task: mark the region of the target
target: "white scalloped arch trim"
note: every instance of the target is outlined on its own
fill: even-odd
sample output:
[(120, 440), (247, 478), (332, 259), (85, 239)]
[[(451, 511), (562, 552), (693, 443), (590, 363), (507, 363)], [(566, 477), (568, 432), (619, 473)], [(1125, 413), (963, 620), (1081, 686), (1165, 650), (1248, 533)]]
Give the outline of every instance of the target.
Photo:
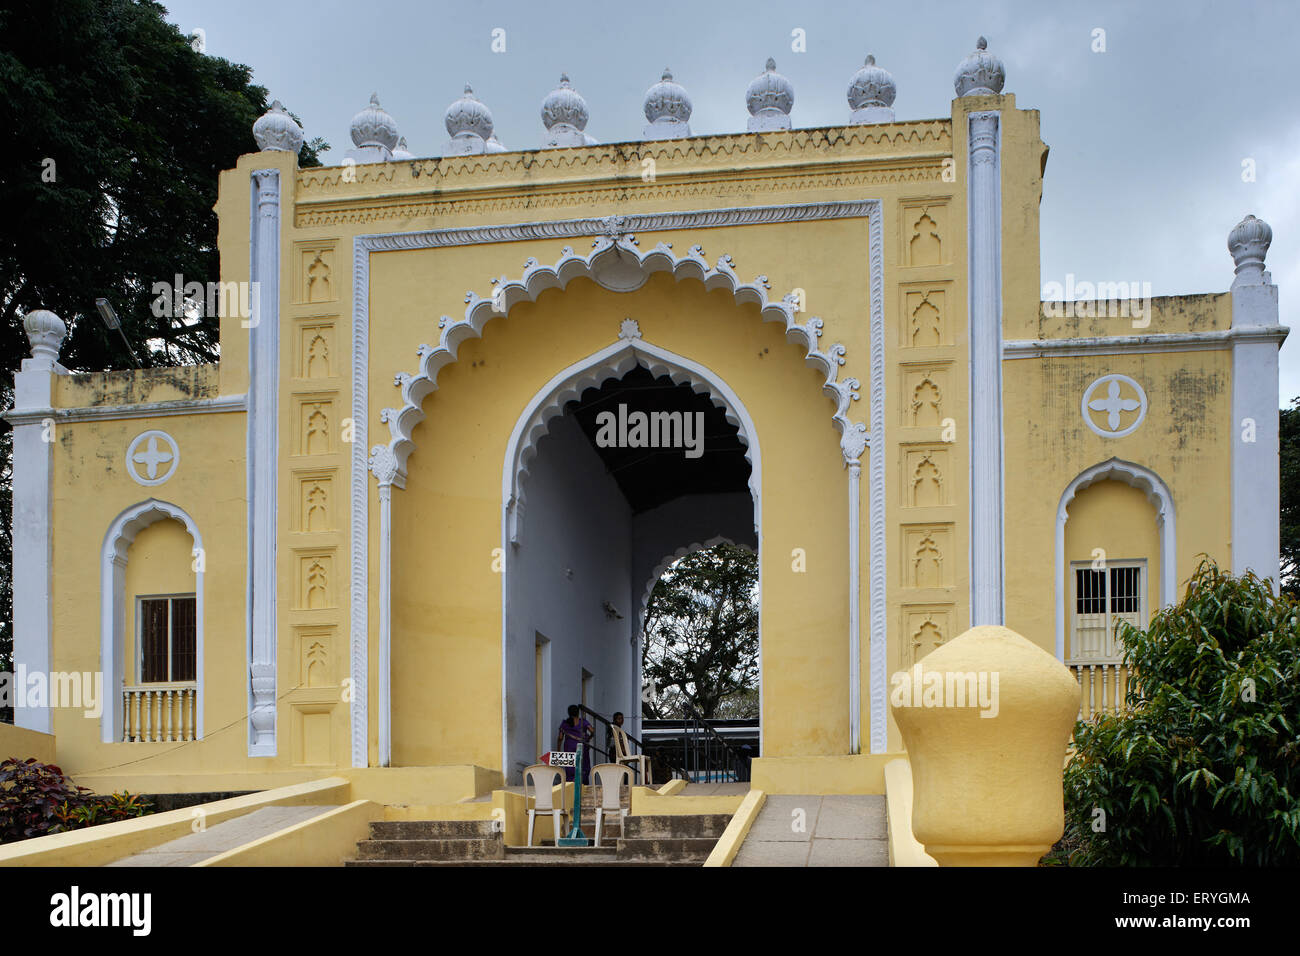
[(642, 591), (638, 622), (643, 622), (646, 607), (654, 587), (666, 570), (678, 560), (695, 552), (708, 549), (720, 544), (728, 544), (751, 552), (756, 553), (748, 544), (736, 541), (731, 536), (719, 534), (701, 542), (697, 542), (678, 548), (671, 554), (664, 557), (651, 572)]
[(700, 365), (636, 337), (620, 340), (558, 373), (535, 395), (516, 424), (509, 441), (502, 487), (502, 500), (506, 513), (506, 541), (518, 545), (525, 498), (523, 482), (537, 453), (537, 443), (549, 430), (549, 423), (564, 412), (566, 402), (578, 398), (586, 388), (598, 387), (606, 381), (620, 378), (634, 367), (644, 367), (657, 377), (667, 375), (677, 384), (689, 386), (696, 393), (706, 395), (736, 429), (751, 468), (748, 484), (754, 508), (754, 524), (757, 531), (761, 512), (761, 463), (753, 422), (737, 395), (718, 377)]
[(621, 281), (633, 264), (645, 279), (657, 272), (668, 272), (675, 280), (696, 279), (709, 290), (729, 290), (738, 304), (757, 304), (763, 320), (783, 323), (787, 341), (803, 346), (806, 362), (826, 376), (823, 389), (836, 408), (831, 418), (840, 436), (845, 455), (857, 458), (866, 442), (865, 425), (852, 423), (847, 416), (850, 405), (860, 397), (858, 379), (838, 380), (839, 367), (845, 363), (845, 347), (837, 342), (824, 353), (817, 348), (824, 323), (816, 316), (802, 324), (796, 323), (793, 294), (780, 301), (768, 300), (766, 278), (761, 276), (751, 283), (742, 283), (732, 268), (730, 255), (724, 255), (710, 268), (699, 245), (694, 245), (686, 255), (678, 258), (667, 243), (660, 243), (650, 252), (639, 251), (632, 236), (598, 238), (590, 255), (579, 256), (566, 246), (555, 266), (544, 266), (529, 257), (520, 280), (498, 280), (494, 297), (485, 299), (469, 291), (464, 319), (444, 325), (438, 346), (420, 345), (417, 351), (420, 357), (417, 374), (399, 373), (394, 381), (401, 387), (402, 408), (385, 408), (380, 419), (389, 425), (391, 437), (387, 446), (376, 446), (371, 450), (370, 469), (381, 480), (404, 488), (407, 461), (415, 446), (412, 437), (415, 427), (424, 419), (423, 402), (437, 387), (438, 371), (455, 361), (460, 345), (471, 338), (481, 337), (484, 326), (493, 318), (507, 316), (514, 304), (536, 300), (544, 290), (566, 287), (574, 278), (587, 277), (607, 288), (606, 278), (616, 273)]
[[(731, 404), (735, 397), (722, 394), (716, 384), (685, 360), (638, 339), (616, 344), (579, 364), (579, 371), (564, 371), (544, 388), (545, 400), (528, 417), (521, 432), (512, 438), (511, 446), (516, 448), (513, 479), (509, 487), (503, 489), (504, 501), (513, 506), (522, 505), (526, 496), (524, 483), (537, 452), (537, 444), (548, 431), (552, 420), (563, 413), (568, 402), (579, 398), (586, 389), (599, 387), (611, 379), (620, 379), (635, 367), (643, 367), (656, 377), (668, 376), (675, 384), (689, 386), (695, 393), (704, 395), (722, 411), (728, 423), (735, 427), (751, 469), (748, 486), (757, 510), (759, 499), (759, 475), (754, 456), (754, 444), (751, 437), (752, 423)], [(517, 544), (517, 537), (512, 533), (511, 542)]]

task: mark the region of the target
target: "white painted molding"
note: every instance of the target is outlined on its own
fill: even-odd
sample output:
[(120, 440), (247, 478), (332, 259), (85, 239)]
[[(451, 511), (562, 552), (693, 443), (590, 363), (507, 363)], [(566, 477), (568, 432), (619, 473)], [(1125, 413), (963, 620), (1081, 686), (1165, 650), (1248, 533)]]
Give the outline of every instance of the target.
[[(1149, 402), (1145, 391), (1135, 379), (1119, 373), (1109, 373), (1094, 380), (1084, 389), (1080, 404), (1081, 415), (1086, 426), (1100, 437), (1111, 439), (1125, 437), (1137, 430), (1144, 421), (1149, 409)], [(1113, 415), (1117, 423), (1119, 411), (1137, 411), (1137, 418), (1126, 427), (1107, 430), (1098, 425), (1093, 412), (1107, 412), (1107, 427)], [(1137, 399), (1125, 399), (1120, 393), (1119, 385), (1128, 385), (1137, 395)], [(1110, 383), (1116, 383), (1115, 406), (1111, 405)], [(1102, 385), (1108, 386), (1106, 396), (1101, 398), (1095, 396)]]
[[(108, 743), (121, 741), (123, 734), (122, 692), (124, 684), (125, 610), (128, 597), (125, 593), (125, 575), (129, 550), (139, 532), (160, 520), (175, 519), (184, 526), (192, 541), (192, 554), (197, 557), (205, 554), (202, 539), (195, 522), (183, 509), (171, 503), (151, 498), (126, 509), (112, 522), (105, 536), (101, 550), (101, 632), (100, 667), (104, 675), (104, 692), (107, 696), (101, 717), (101, 742)], [(204, 734), (204, 634), (205, 626), (204, 563), (200, 560), (194, 570), (196, 602), (196, 683), (195, 737), (201, 740)]]
[(1000, 115), (998, 111), (977, 111), (969, 114), (968, 209), (970, 351), (970, 486), (971, 504), (970, 549), (971, 626), (1005, 623), (1004, 473), (1001, 327), (1002, 323)]
[(1078, 493), (1092, 484), (1103, 480), (1118, 480), (1143, 491), (1155, 509), (1160, 548), (1160, 575), (1159, 590), (1161, 607), (1172, 606), (1176, 600), (1177, 571), (1176, 528), (1174, 500), (1168, 486), (1155, 472), (1140, 465), (1112, 457), (1080, 473), (1065, 489), (1058, 504), (1055, 534), (1055, 565), (1056, 657), (1064, 661), (1066, 619), (1065, 552), (1065, 534), (1069, 505)]
[(1232, 396), (1230, 437), (1231, 445), (1231, 549), (1233, 574), (1241, 575), (1250, 570), (1261, 578), (1271, 579), (1274, 593), (1280, 589), (1280, 426), (1278, 404), (1280, 339), (1267, 333), (1277, 327), (1279, 311), (1278, 288), (1263, 269), (1264, 257), (1273, 236), (1269, 225), (1249, 216), (1230, 233), (1229, 245), (1238, 269), (1232, 287)]
[[(52, 504), (53, 436), (47, 433), (40, 416), (14, 425), (12, 443), (12, 555), (13, 663), (46, 675), (52, 670), (54, 630), (53, 613), (53, 572)], [(29, 358), (15, 376), (15, 401), (27, 408), (49, 404), (54, 379), (50, 369)], [(23, 707), (14, 709), (14, 725), (45, 733), (54, 733), (51, 707)]]
[(249, 378), (247, 428), (248, 549), (247, 590), (249, 686), (248, 756), (263, 757), (276, 756), (277, 560), (278, 404), (279, 364), (280, 178), (277, 169), (262, 169), (251, 172), (250, 276), (256, 290), (249, 332)]
[(1290, 332), (1287, 326), (1271, 325), (1200, 332), (1160, 333), (1136, 336), (1111, 336), (1026, 340), (1009, 340), (1003, 343), (1003, 360), (1066, 356), (1093, 356), (1125, 354), (1199, 351), (1224, 349), (1239, 341), (1260, 341), (1273, 342), (1280, 346)]
[[(137, 435), (128, 445), (125, 456), (126, 473), (136, 482), (144, 486), (155, 486), (163, 484), (172, 477), (179, 465), (180, 457), (179, 445), (173, 437), (161, 430), (151, 429)], [(159, 473), (158, 467), (165, 464), (167, 468)], [(160, 443), (165, 447), (159, 448)]]
[[(353, 248), (352, 371), (352, 417), (354, 429), (351, 469), (351, 548), (350, 647), (353, 696), (350, 714), (353, 766), (368, 765), (368, 707), (369, 547), (368, 474), (372, 454), (368, 453), (370, 254), (377, 252), (590, 236), (599, 233), (622, 237), (634, 232), (715, 228), (731, 226), (869, 217), (870, 238), (869, 260), (872, 306), (872, 354), (871, 358), (872, 440), (884, 440), (883, 244), (882, 209), (879, 199), (716, 209), (535, 222), (356, 236)], [(873, 746), (884, 752), (886, 737), (885, 612), (884, 464), (879, 455), (871, 462), (872, 570), (872, 681)], [(791, 332), (793, 300), (787, 298), (783, 315), (772, 316), (787, 323), (787, 338)], [(766, 288), (751, 287), (767, 318)], [(711, 271), (701, 258), (690, 267), (702, 278)], [(822, 322), (815, 318), (801, 328), (813, 328), (819, 337)], [(836, 365), (844, 363), (843, 352), (830, 354)], [(393, 483), (401, 487), (395, 457)], [(859, 387), (851, 378), (839, 385)], [(645, 266), (637, 251), (638, 265)]]
[(38, 423), (49, 417), (59, 423), (123, 420), (246, 411), (246, 395), (232, 395), (203, 399), (140, 403), (129, 405), (58, 408), (16, 409), (0, 415), (15, 426)]
[[(869, 277), (871, 302), (870, 327), (870, 439), (868, 491), (870, 566), (869, 600), (870, 604), (870, 740), (872, 753), (885, 753), (888, 748), (888, 723), (887, 626), (886, 449), (885, 434), (886, 424), (884, 288), (883, 269), (883, 223), (878, 205), (873, 211), (869, 223)], [(860, 574), (856, 526), (851, 526), (850, 596), (854, 607), (859, 605)], [(850, 633), (851, 646), (860, 642), (860, 634)], [(851, 486), (850, 491), (856, 498), (857, 492)]]

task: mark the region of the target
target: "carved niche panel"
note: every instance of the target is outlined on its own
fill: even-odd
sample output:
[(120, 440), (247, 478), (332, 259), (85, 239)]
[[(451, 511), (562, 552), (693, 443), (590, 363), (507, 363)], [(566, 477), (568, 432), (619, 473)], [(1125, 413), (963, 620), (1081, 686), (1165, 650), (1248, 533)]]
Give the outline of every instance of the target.
[(320, 395), (301, 395), (295, 397), (298, 406), (297, 437), (296, 454), (301, 455), (316, 455), (329, 454), (335, 450), (333, 431), (337, 426), (334, 413), (334, 403), (332, 397)]
[(926, 285), (902, 288), (901, 319), (900, 323), (901, 345), (905, 348), (919, 348), (947, 346), (952, 344), (952, 333), (949, 315), (947, 289), (943, 286)]
[(951, 411), (946, 404), (949, 400), (949, 365), (945, 364), (902, 365), (902, 392), (900, 406), (901, 424), (906, 427), (941, 427), (945, 418), (950, 417)]
[(332, 471), (318, 473), (299, 473), (297, 477), (298, 497), (297, 524), (294, 530), (303, 533), (315, 533), (338, 530), (333, 518), (334, 502), (333, 495), (334, 487)]
[(952, 605), (910, 605), (903, 608), (903, 623), (902, 632), (904, 640), (901, 650), (903, 668), (910, 668), (918, 661), (946, 642), (952, 636), (951, 628)]
[(950, 481), (949, 448), (944, 446), (904, 446), (902, 457), (902, 479), (900, 484), (903, 507), (916, 508), (946, 506), (952, 503)]
[(317, 243), (296, 245), (296, 266), (295, 301), (301, 304), (307, 304), (334, 301), (338, 299), (336, 275), (334, 271), (335, 251), (333, 242)]
[(298, 610), (315, 610), (335, 607), (333, 572), (334, 562), (332, 552), (298, 552)]
[(296, 374), (298, 378), (307, 379), (331, 378), (337, 374), (337, 361), (334, 348), (335, 338), (335, 323), (312, 320), (299, 325), (298, 348), (298, 356)]
[(947, 242), (948, 210), (947, 201), (912, 200), (902, 204), (902, 230), (903, 246), (901, 260), (906, 267), (945, 265), (951, 260)]
[(335, 629), (331, 626), (319, 627), (302, 627), (297, 629), (298, 641), (299, 685), (305, 688), (314, 688), (336, 686), (338, 682), (334, 675), (332, 655)]
[(953, 562), (955, 558), (952, 546), (952, 529), (950, 525), (904, 526), (903, 535), (904, 587), (913, 589), (944, 588), (953, 586)]

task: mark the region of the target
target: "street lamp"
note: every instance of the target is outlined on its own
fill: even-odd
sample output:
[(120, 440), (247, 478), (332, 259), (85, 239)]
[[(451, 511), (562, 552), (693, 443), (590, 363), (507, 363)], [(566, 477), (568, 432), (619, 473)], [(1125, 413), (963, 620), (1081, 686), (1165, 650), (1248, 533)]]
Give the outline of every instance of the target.
[(109, 330), (116, 330), (121, 338), (136, 368), (143, 368), (129, 342), (121, 328), (120, 322), (112, 306), (106, 298), (100, 297), (95, 300), (95, 305), (104, 324)]

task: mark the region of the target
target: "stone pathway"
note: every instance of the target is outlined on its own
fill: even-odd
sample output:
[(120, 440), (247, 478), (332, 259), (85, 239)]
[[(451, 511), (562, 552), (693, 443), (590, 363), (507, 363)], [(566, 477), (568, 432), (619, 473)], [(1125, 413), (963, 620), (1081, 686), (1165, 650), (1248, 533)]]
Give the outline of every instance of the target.
[(335, 806), (309, 806), (265, 807), (209, 827), (203, 832), (190, 834), (142, 852), (105, 864), (111, 867), (189, 866), (266, 836), (329, 811)]
[(882, 795), (768, 795), (732, 866), (888, 866), (888, 856), (885, 799)]

